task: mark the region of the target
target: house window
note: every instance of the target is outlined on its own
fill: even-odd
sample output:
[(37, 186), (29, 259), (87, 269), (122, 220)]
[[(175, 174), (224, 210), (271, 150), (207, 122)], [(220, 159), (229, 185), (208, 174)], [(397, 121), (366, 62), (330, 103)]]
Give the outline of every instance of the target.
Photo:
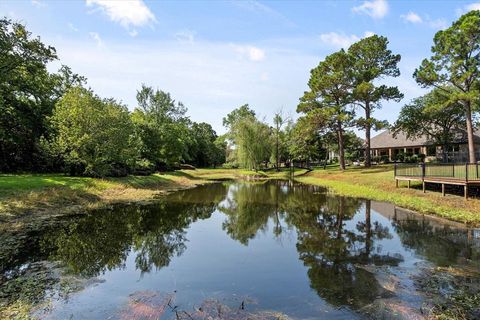
[(433, 146), (428, 146), (427, 149), (427, 156), (436, 156), (436, 146), (432, 145)]
[(458, 152), (459, 150), (459, 145), (449, 145), (447, 149), (449, 153), (450, 152)]

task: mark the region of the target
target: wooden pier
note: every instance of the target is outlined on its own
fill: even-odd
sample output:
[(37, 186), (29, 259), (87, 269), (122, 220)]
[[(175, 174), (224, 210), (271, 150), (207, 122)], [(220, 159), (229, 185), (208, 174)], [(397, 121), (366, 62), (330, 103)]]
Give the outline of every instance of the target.
[(466, 163), (462, 164), (457, 163), (447, 164), (428, 164), (424, 163), (414, 164), (399, 164), (395, 163), (394, 170), (395, 181), (398, 188), (399, 181), (407, 181), (409, 189), (410, 187), (411, 181), (418, 181), (422, 182), (423, 192), (426, 192), (426, 183), (430, 183), (441, 184), (442, 188), (442, 195), (445, 196), (445, 185), (458, 185), (464, 187), (464, 195), (465, 199), (468, 199), (468, 191), (470, 186), (480, 186), (480, 179), (479, 164)]

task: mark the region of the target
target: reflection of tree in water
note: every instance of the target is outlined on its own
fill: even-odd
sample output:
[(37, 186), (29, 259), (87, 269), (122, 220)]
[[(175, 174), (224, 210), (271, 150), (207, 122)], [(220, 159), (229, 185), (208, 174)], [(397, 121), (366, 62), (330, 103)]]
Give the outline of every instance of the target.
[(414, 252), (439, 266), (447, 266), (458, 263), (464, 263), (465, 259), (474, 262), (480, 261), (480, 249), (469, 242), (469, 233), (471, 230), (455, 228), (418, 215), (410, 214), (404, 212), (399, 215), (394, 216), (392, 223), (393, 228), (400, 238), (404, 247), (414, 250)]
[(95, 276), (105, 271), (123, 267), (130, 250), (136, 251), (136, 267), (142, 272), (149, 272), (152, 267), (161, 268), (168, 265), (173, 256), (182, 254), (186, 247), (185, 228), (199, 218), (208, 218), (215, 209), (214, 205), (172, 203), (162, 202), (147, 206), (133, 206), (116, 208), (111, 210), (98, 211), (78, 219), (67, 226), (47, 235), (43, 241), (43, 249), (50, 255), (50, 259), (56, 260), (65, 264), (71, 272), (88, 276)]
[(351, 228), (346, 228), (346, 224), (359, 214), (362, 201), (350, 198), (330, 196), (321, 189), (309, 186), (291, 184), (283, 181), (275, 181), (262, 184), (245, 184), (235, 185), (230, 188), (228, 199), (218, 208), (228, 216), (222, 227), (232, 238), (246, 245), (260, 231), (266, 230), (269, 220), (272, 219), (274, 234), (278, 236), (283, 231), (282, 220), (289, 227), (295, 227), (297, 234), (297, 248), (300, 258), (309, 269), (308, 273), (312, 286), (322, 298), (335, 305), (349, 305), (360, 307), (371, 302), (384, 292), (373, 274), (358, 266), (362, 264), (395, 265), (402, 260), (402, 257), (381, 254), (381, 249), (378, 245), (379, 240), (392, 237), (387, 228), (376, 221), (372, 222), (370, 204), (367, 200), (365, 207), (365, 216)]
[(365, 222), (357, 223), (356, 229), (350, 230), (345, 227), (345, 223), (353, 218), (361, 206), (361, 202), (355, 199), (331, 196), (326, 198), (320, 211), (297, 210), (288, 215), (289, 221), (296, 226), (298, 235), (297, 249), (301, 259), (308, 268), (308, 275), (311, 281), (311, 286), (316, 290), (318, 294), (328, 302), (336, 306), (347, 305), (358, 308), (372, 302), (385, 292), (371, 273), (357, 266), (360, 264), (374, 262), (378, 264), (397, 264), (402, 257), (381, 256), (378, 249), (375, 255), (371, 254), (375, 240), (391, 237), (388, 230), (377, 223), (372, 225), (367, 203)]
[(193, 189), (182, 190), (172, 193), (166, 196), (166, 201), (172, 203), (172, 202), (177, 203), (179, 202), (185, 204), (189, 203), (197, 205), (216, 205), (226, 198), (227, 191), (228, 185), (225, 183), (218, 183), (214, 184), (201, 185)]
[(226, 215), (227, 219), (223, 224), (223, 229), (234, 239), (247, 246), (249, 240), (254, 238), (258, 231), (265, 231), (269, 219), (275, 212), (275, 200), (271, 196), (280, 190), (276, 185), (269, 183), (262, 184), (258, 183), (245, 183), (241, 184), (233, 185), (229, 188), (229, 195), (225, 201), (217, 208)]
[(238, 240), (242, 244), (247, 245), (249, 240), (254, 238), (259, 231), (266, 231), (269, 219), (273, 220), (273, 234), (278, 238), (285, 229), (292, 226), (283, 226), (282, 222), (291, 208), (320, 208), (322, 202), (321, 196), (312, 191), (317, 191), (322, 188), (310, 186), (295, 185), (288, 181), (275, 180), (261, 183), (245, 183), (232, 185), (230, 186), (227, 199), (217, 208), (226, 215), (227, 219), (223, 224), (223, 228), (234, 240)]

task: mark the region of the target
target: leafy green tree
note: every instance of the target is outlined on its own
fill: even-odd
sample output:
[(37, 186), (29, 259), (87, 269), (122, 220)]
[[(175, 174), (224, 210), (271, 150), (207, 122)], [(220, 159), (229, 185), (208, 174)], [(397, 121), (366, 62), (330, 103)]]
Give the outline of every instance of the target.
[(308, 85), (310, 90), (304, 93), (297, 108), (297, 112), (302, 112), (309, 115), (312, 120), (318, 125), (318, 129), (322, 131), (331, 131), (337, 133), (339, 161), (341, 170), (345, 170), (344, 133), (345, 129), (353, 125), (353, 110), (349, 110), (348, 107), (352, 101), (352, 94), (351, 89), (352, 85), (350, 72), (351, 62), (347, 53), (343, 49), (328, 56), (315, 68), (311, 70), (311, 76)]
[(215, 166), (224, 162), (223, 158), (225, 157), (225, 151), (220, 142), (216, 142), (218, 138), (217, 134), (213, 129), (209, 123), (196, 123), (194, 122), (191, 127), (193, 138), (192, 145), (189, 151), (191, 155), (191, 161), (197, 166), (202, 167)]
[(91, 91), (80, 87), (76, 87), (69, 90), (58, 102), (50, 119), (52, 127), (55, 132), (54, 138), (48, 144), (53, 153), (59, 154), (64, 160), (67, 170), (73, 175), (84, 175), (98, 177), (117, 175), (126, 175), (129, 168), (133, 166), (133, 162), (137, 157), (135, 146), (133, 127), (127, 108), (112, 99), (101, 99)]
[(434, 43), (431, 49), (433, 55), (428, 59), (424, 59), (419, 68), (415, 70), (414, 75), (416, 81), (424, 87), (434, 87), (444, 91), (448, 94), (449, 100), (461, 103), (463, 107), (465, 117), (468, 142), (469, 156), (469, 161), (474, 164), (476, 160), (473, 130), (473, 112), (478, 111), (480, 95), (480, 10), (473, 10), (462, 16), (447, 29), (437, 32), (433, 38)]
[(247, 117), (235, 123), (233, 130), (237, 157), (239, 164), (248, 169), (259, 170), (261, 163), (268, 161), (271, 150), (271, 132), (269, 126), (253, 117)]
[(55, 48), (44, 45), (39, 38), (32, 38), (31, 34), (22, 24), (13, 22), (7, 19), (0, 19), (0, 171), (8, 171), (32, 169), (38, 157), (38, 142), (40, 138), (46, 131), (46, 122), (45, 115), (50, 114), (53, 106), (51, 95), (54, 84), (46, 67), (47, 63), (57, 58)]
[(224, 135), (217, 137), (215, 141), (214, 142), (213, 165), (215, 167), (222, 164), (226, 163), (227, 143)]
[(171, 168), (184, 160), (188, 159), (188, 147), (192, 142), (192, 137), (189, 129), (190, 121), (185, 115), (187, 110), (182, 103), (176, 103), (168, 93), (143, 85), (137, 93), (138, 108), (132, 114), (132, 120), (135, 126), (136, 134), (141, 138), (141, 157), (154, 164), (157, 169)]
[(235, 124), (239, 122), (241, 120), (246, 118), (255, 117), (255, 112), (251, 109), (250, 108), (248, 104), (245, 104), (235, 109), (231, 112), (225, 117), (223, 119), (223, 126), (230, 130), (235, 127)]
[(285, 136), (285, 132), (282, 131), (282, 127), (289, 121), (288, 117), (285, 117), (282, 110), (280, 110), (275, 113), (273, 120), (274, 124), (273, 132), (274, 134), (274, 146), (272, 156), (272, 162), (275, 163), (276, 170), (279, 171), (280, 169), (280, 163), (282, 159), (286, 161), (285, 155), (286, 151)]
[(238, 166), (238, 158), (237, 160), (238, 153), (235, 147), (236, 142), (235, 140), (237, 133), (235, 132), (238, 123), (245, 119), (255, 119), (255, 112), (250, 108), (248, 103), (237, 108), (230, 112), (227, 116), (223, 118), (223, 125), (228, 131), (226, 135), (227, 145), (227, 154), (226, 159), (229, 164), (230, 165), (235, 167)]
[[(322, 147), (322, 137), (319, 133), (315, 124), (306, 116), (299, 118), (293, 127), (288, 132), (289, 139), (288, 150), (292, 159), (303, 161), (314, 160), (319, 160), (322, 155), (322, 151), (327, 152)], [(323, 158), (325, 158), (325, 154)]]
[(408, 138), (413, 139), (426, 136), (435, 144), (443, 145), (443, 160), (447, 162), (447, 155), (446, 151), (453, 140), (460, 132), (465, 131), (465, 115), (463, 105), (457, 101), (451, 101), (446, 91), (441, 89), (434, 89), (429, 93), (421, 97), (415, 99), (410, 103), (405, 105), (402, 109), (398, 118), (393, 127), (393, 133), (397, 134), (402, 131)]
[(399, 54), (395, 55), (387, 47), (389, 42), (387, 38), (382, 36), (374, 35), (357, 42), (350, 46), (348, 53), (352, 60), (353, 96), (353, 100), (355, 104), (364, 110), (364, 117), (360, 117), (357, 121), (358, 126), (365, 130), (365, 166), (370, 168), (371, 164), (370, 142), (372, 129), (377, 130), (385, 127), (386, 123), (375, 118), (372, 115), (374, 111), (381, 108), (381, 101), (388, 100), (400, 101), (403, 97), (396, 86), (378, 85), (378, 81), (386, 77), (397, 77), (401, 74), (397, 65), (401, 58)]

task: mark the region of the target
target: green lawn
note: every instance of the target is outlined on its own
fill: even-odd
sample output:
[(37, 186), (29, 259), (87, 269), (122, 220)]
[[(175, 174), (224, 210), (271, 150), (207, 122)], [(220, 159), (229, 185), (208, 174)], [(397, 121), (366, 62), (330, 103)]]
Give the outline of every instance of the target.
[(40, 212), (50, 213), (59, 209), (68, 209), (75, 206), (92, 207), (106, 203), (122, 201), (129, 201), (148, 200), (160, 193), (181, 188), (189, 187), (207, 182), (200, 177), (196, 178), (190, 177), (182, 172), (155, 174), (148, 176), (132, 176), (117, 178), (98, 179), (85, 177), (70, 177), (60, 174), (34, 174), (0, 175), (0, 221), (27, 213)]
[[(70, 177), (59, 174), (40, 174), (0, 175), (0, 216), (14, 216), (19, 213), (29, 212), (36, 209), (51, 209), (66, 208), (73, 205), (89, 206), (112, 201), (131, 201), (148, 199), (162, 192), (192, 186), (214, 180), (239, 179), (286, 179), (290, 177), (289, 169), (284, 169), (279, 172), (273, 170), (256, 172), (242, 169), (220, 169), (181, 170), (173, 173), (157, 174), (146, 176), (131, 176), (120, 178), (97, 179), (82, 177)], [(300, 182), (328, 187), (338, 194), (388, 202), (423, 213), (436, 215), (480, 227), (480, 201), (475, 199), (465, 200), (459, 195), (449, 195), (442, 197), (440, 192), (432, 190), (423, 193), (419, 183), (412, 183), (412, 189), (402, 188), (395, 188), (392, 165), (380, 165), (368, 169), (361, 167), (350, 167), (342, 173), (337, 166), (328, 166), (326, 170), (318, 168), (311, 172), (304, 170), (295, 170), (295, 179)]]
[(472, 199), (465, 201), (461, 195), (450, 194), (444, 197), (436, 190), (427, 190), (427, 193), (423, 193), (421, 189), (421, 182), (412, 183), (413, 188), (409, 189), (405, 188), (406, 183), (397, 188), (395, 186), (393, 170), (393, 165), (379, 165), (368, 169), (361, 167), (350, 167), (343, 172), (336, 167), (330, 167), (325, 170), (321, 169), (317, 169), (303, 176), (297, 178), (298, 181), (309, 184), (321, 185), (332, 189), (335, 193), (347, 196), (366, 198), (374, 200), (391, 202), (399, 206), (427, 214), (433, 214), (456, 221), (463, 222), (476, 226), (480, 225), (480, 201), (476, 199)]

